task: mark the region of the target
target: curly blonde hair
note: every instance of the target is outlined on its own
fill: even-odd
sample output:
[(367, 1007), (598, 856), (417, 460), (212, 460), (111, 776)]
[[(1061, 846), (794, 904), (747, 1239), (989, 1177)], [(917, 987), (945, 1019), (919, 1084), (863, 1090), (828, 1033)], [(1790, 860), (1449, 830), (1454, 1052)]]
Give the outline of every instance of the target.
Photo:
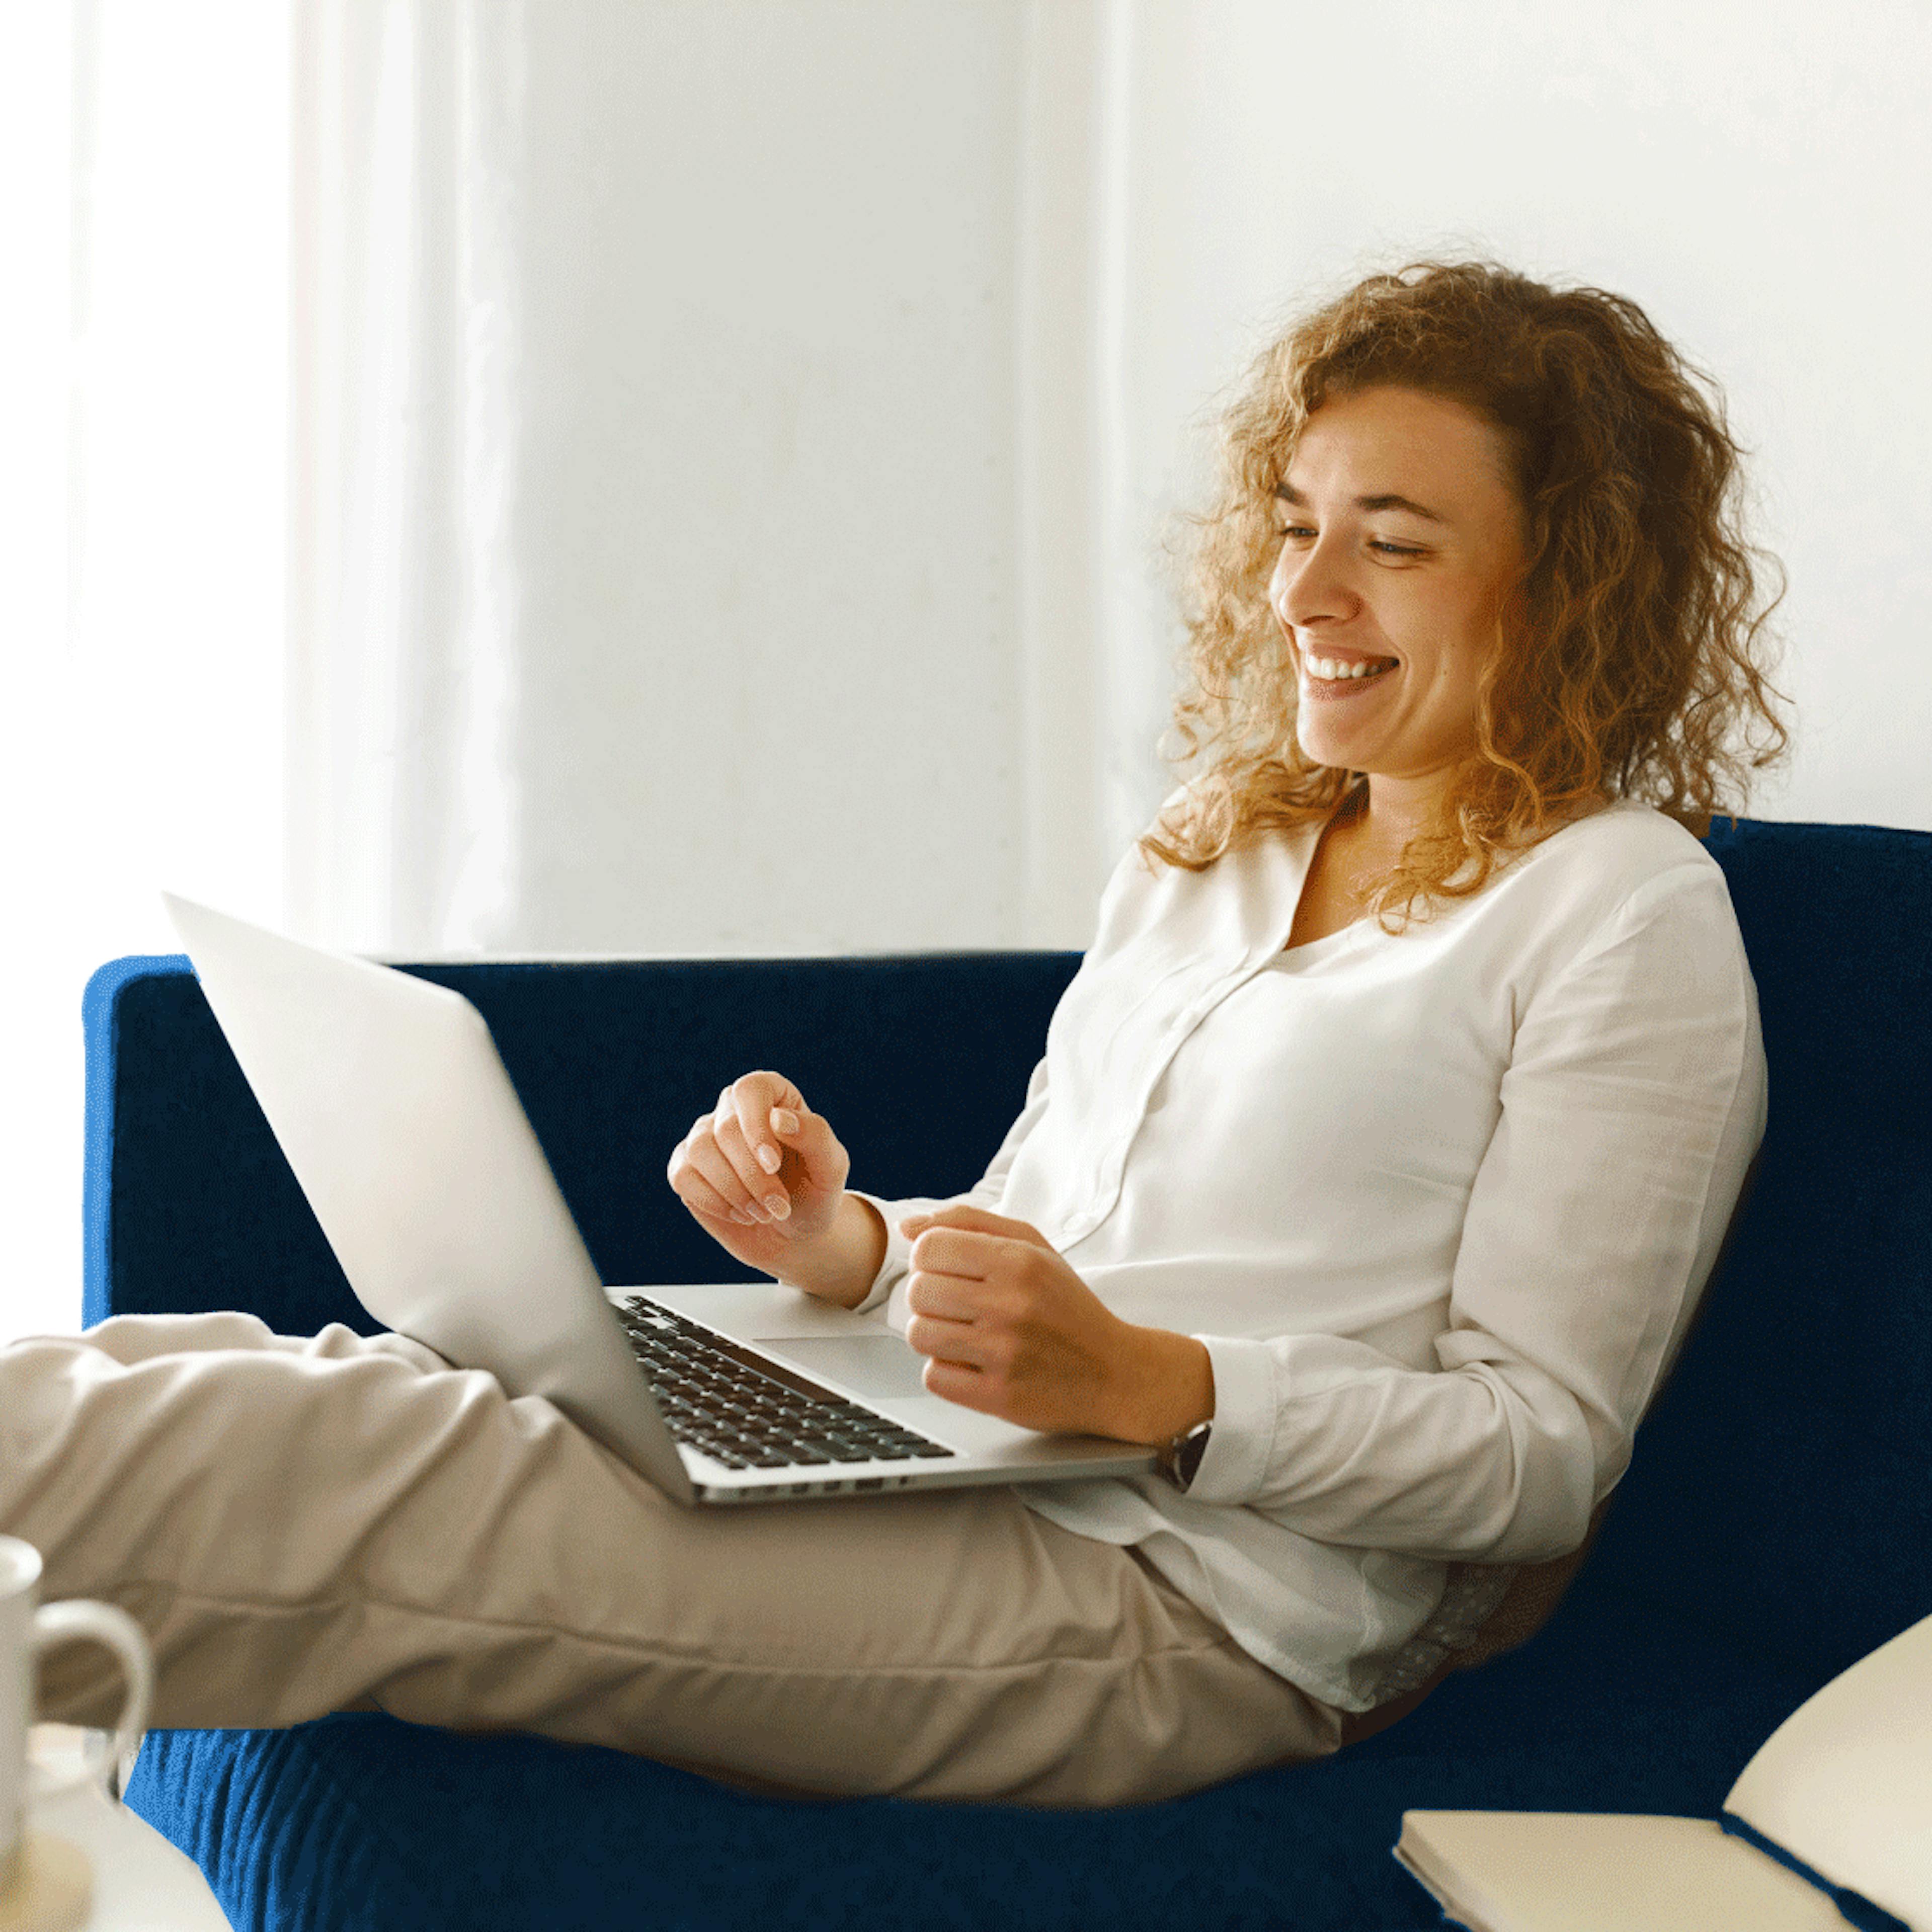
[(1196, 871), (1250, 837), (1325, 818), (1355, 789), (1362, 775), (1312, 763), (1297, 744), (1295, 667), (1266, 594), (1280, 543), (1274, 499), (1309, 418), (1329, 399), (1382, 385), (1412, 388), (1462, 404), (1502, 432), (1529, 535), (1518, 621), (1501, 628), (1480, 682), (1474, 755), (1451, 782), (1436, 826), (1411, 841), (1372, 908), (1389, 926), (1434, 902), (1479, 892), (1502, 860), (1614, 796), (1642, 799), (1702, 836), (1714, 814), (1741, 806), (1752, 774), (1780, 758), (1788, 742), (1761, 659), (1783, 580), (1775, 563), (1742, 535), (1740, 458), (1714, 384), (1686, 362), (1632, 300), (1592, 287), (1556, 289), (1488, 262), (1424, 262), (1370, 278), (1301, 320), (1262, 355), (1224, 422), (1224, 482), (1218, 502), (1196, 522), (1186, 686), (1175, 705), (1178, 760), (1198, 775), (1141, 844), (1152, 856)]

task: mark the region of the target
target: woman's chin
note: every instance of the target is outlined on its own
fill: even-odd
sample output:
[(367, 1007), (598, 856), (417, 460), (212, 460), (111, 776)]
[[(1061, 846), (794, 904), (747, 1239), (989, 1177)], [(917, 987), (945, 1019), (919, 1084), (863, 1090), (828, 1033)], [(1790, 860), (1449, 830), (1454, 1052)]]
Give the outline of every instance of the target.
[(1331, 768), (1362, 772), (1372, 769), (1366, 761), (1375, 756), (1373, 748), (1368, 743), (1343, 734), (1317, 730), (1298, 730), (1296, 738), (1303, 756), (1316, 764)]

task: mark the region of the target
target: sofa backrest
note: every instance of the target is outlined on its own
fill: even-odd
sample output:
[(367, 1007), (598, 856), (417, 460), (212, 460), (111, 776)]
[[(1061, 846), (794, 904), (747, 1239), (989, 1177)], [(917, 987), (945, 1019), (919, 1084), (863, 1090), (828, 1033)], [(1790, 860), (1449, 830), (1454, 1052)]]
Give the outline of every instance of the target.
[[(742, 1276), (686, 1214), (664, 1178), (670, 1150), (731, 1078), (762, 1066), (784, 1070), (836, 1126), (852, 1157), (854, 1183), (886, 1196), (961, 1191), (976, 1181), (1018, 1110), (1054, 1006), (1079, 962), (1076, 954), (1008, 952), (820, 959), (441, 964), (408, 969), (460, 992), (482, 1010), (592, 1255), (608, 1282), (646, 1284)], [(88, 1066), (85, 1320), (116, 1313), (247, 1308), (285, 1333), (308, 1333), (331, 1321), (373, 1327), (355, 1299), (214, 1022), (184, 956), (121, 959), (94, 975), (85, 1001)]]
[[(1774, 1648), (1822, 1680), (1932, 1608), (1932, 834), (1744, 821), (1714, 832), (1760, 989), (1770, 1073), (1770, 1121), (1754, 1188), (1672, 1378), (1657, 1401), (1577, 1594), (1609, 1590), (1640, 1614), (1682, 1616), (1753, 1649)], [(731, 1270), (670, 1195), (663, 1174), (670, 1148), (733, 1074), (762, 1064), (789, 1072), (845, 1138), (859, 1183), (885, 1194), (952, 1192), (974, 1181), (1017, 1110), (1052, 1007), (1078, 962), (1072, 954), (993, 953), (833, 960), (490, 964), (412, 968), (464, 992), (482, 1009), (606, 1280), (644, 1282), (719, 1278)], [(89, 986), (87, 1316), (244, 1306), (287, 1333), (368, 1320), (352, 1298), (182, 959), (116, 962)]]
[(1577, 1590), (1617, 1592), (1646, 1612), (1681, 1616), (1751, 1650), (1776, 1652), (1822, 1681), (1932, 1610), (1932, 835), (1880, 829), (1744, 821), (1715, 827), (1707, 845), (1724, 868), (1760, 994), (1769, 1077), (1768, 1123), (1754, 1186), (1672, 1376), (1639, 1433), (1634, 1458)]

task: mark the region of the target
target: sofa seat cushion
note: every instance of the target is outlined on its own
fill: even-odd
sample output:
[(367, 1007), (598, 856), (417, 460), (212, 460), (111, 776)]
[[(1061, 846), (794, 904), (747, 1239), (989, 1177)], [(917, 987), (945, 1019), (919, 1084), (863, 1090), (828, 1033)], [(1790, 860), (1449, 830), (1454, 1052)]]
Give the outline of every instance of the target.
[(1260, 1773), (1186, 1799), (1135, 1809), (1084, 1814), (872, 1801), (800, 1804), (751, 1796), (646, 1760), (523, 1736), (466, 1736), (369, 1715), (340, 1715), (286, 1731), (158, 1732), (148, 1740), (129, 1791), (130, 1804), (201, 1863), (238, 1932), (461, 1928), (1002, 1928), (1002, 1932), (1171, 1932), (1176, 1925), (1358, 1932), (1439, 1924), (1434, 1906), (1390, 1858), (1403, 1810), (1414, 1808), (1600, 1809), (1612, 1792), (1619, 1808), (1714, 1814), (1732, 1778), (1768, 1731), (1816, 1685), (1683, 1628), (1668, 1630), (1598, 1592), (1571, 1602), (1530, 1646), (1444, 1684), (1412, 1717), (1328, 1762)]

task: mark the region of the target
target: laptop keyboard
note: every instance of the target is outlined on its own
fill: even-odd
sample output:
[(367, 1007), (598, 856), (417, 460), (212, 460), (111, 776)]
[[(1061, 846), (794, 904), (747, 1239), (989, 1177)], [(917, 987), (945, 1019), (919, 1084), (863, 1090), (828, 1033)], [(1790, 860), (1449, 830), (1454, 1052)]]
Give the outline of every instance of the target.
[(870, 1408), (851, 1402), (801, 1376), (638, 1295), (615, 1306), (674, 1438), (733, 1468), (766, 1468), (951, 1457), (956, 1452)]

